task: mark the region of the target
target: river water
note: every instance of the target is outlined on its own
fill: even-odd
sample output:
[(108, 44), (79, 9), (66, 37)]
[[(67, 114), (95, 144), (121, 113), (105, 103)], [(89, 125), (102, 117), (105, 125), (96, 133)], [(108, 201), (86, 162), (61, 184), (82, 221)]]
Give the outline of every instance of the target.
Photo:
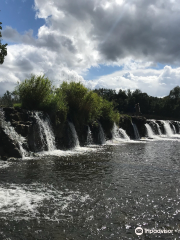
[[(63, 157), (63, 151), (58, 157), (58, 152), (55, 152), (50, 155), (38, 157), (33, 159), (28, 159), (4, 162), (0, 160), (0, 239), (17, 240), (21, 239), (25, 240), (46, 239), (68, 240), (73, 239), (78, 240), (115, 239), (180, 239), (180, 144), (179, 140), (173, 139), (155, 141), (137, 141), (123, 142), (116, 145), (111, 144), (100, 146), (93, 146), (89, 149), (82, 151), (66, 152)], [(135, 228), (139, 226), (148, 229), (162, 229), (173, 230), (172, 234), (158, 233), (154, 234), (144, 233), (140, 236), (135, 235)]]

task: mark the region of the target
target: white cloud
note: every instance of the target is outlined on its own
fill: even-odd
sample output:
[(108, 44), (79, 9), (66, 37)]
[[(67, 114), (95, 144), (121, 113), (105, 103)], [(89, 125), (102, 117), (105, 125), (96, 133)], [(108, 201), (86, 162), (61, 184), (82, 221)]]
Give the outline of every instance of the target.
[[(180, 52), (179, 43), (180, 33), (178, 29), (180, 18), (180, 2), (176, 0), (163, 0), (155, 1), (133, 0), (129, 1), (121, 0), (93, 0), (89, 1), (79, 0), (74, 1), (70, 0), (34, 0), (34, 6), (37, 18), (44, 18), (46, 21), (46, 25), (40, 27), (38, 32), (37, 39), (33, 38), (33, 31), (29, 30), (22, 35), (10, 27), (6, 27), (2, 32), (4, 40), (17, 43), (8, 47), (8, 55), (0, 70), (1, 78), (1, 82), (7, 82), (6, 88), (11, 83), (18, 79), (22, 81), (32, 73), (37, 74), (43, 73), (53, 80), (56, 85), (63, 80), (80, 80), (90, 87), (104, 87), (117, 89), (121, 88), (125, 89), (130, 88), (132, 89), (139, 88), (151, 94), (160, 96), (168, 94), (170, 89), (179, 84), (180, 68), (173, 69), (169, 66), (180, 64)], [(93, 81), (84, 82), (83, 77), (90, 67), (95, 66), (99, 64), (123, 66), (123, 70), (107, 76), (101, 77)], [(163, 70), (154, 70), (150, 68), (156, 65), (158, 62), (167, 65)], [(0, 88), (0, 95), (4, 92), (5, 88)]]
[(139, 89), (147, 93), (152, 96), (159, 96), (159, 97), (163, 96), (168, 95), (170, 90), (179, 84), (180, 84), (180, 68), (173, 69), (169, 66), (165, 66), (164, 69), (159, 70), (151, 69), (140, 69), (128, 71), (125, 70), (119, 71), (109, 75), (101, 77), (98, 79), (92, 81), (88, 81), (87, 85), (94, 89), (94, 88), (98, 88), (100, 87), (119, 90), (119, 89), (123, 89), (125, 90), (130, 89), (132, 90)]

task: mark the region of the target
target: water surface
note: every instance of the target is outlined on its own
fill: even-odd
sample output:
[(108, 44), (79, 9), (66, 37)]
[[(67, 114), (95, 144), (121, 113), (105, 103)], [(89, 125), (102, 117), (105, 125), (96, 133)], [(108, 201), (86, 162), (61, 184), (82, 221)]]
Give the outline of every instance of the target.
[(180, 229), (180, 142), (177, 140), (169, 140), (163, 141), (134, 142), (120, 143), (117, 145), (106, 145), (94, 148), (93, 151), (85, 151), (81, 153), (68, 154), (59, 156), (56, 151), (56, 156), (43, 156), (38, 158), (7, 162), (0, 161), (0, 239), (28, 239), (32, 240), (39, 239), (74, 239), (79, 240), (92, 239), (168, 239), (180, 239), (180, 233), (166, 234), (144, 234), (139, 237), (135, 235), (134, 231), (137, 226), (142, 226), (143, 228), (170, 229), (174, 230)]

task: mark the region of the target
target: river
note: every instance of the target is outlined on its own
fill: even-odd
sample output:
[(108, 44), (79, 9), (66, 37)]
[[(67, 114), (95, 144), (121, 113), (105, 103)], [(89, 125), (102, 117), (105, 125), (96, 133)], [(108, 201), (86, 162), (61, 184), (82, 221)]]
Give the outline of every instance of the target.
[[(180, 239), (180, 145), (180, 141), (176, 138), (172, 139), (154, 140), (120, 142), (117, 144), (110, 143), (102, 146), (92, 146), (88, 148), (82, 148), (72, 151), (55, 151), (49, 154), (30, 159), (30, 158), (14, 161), (0, 161), (0, 239), (17, 240), (21, 239), (25, 240), (46, 239), (68, 240), (73, 239), (78, 240), (115, 239)], [(147, 229), (163, 229), (170, 230), (174, 233), (144, 233), (140, 236), (135, 234), (135, 227), (142, 227), (144, 231)]]

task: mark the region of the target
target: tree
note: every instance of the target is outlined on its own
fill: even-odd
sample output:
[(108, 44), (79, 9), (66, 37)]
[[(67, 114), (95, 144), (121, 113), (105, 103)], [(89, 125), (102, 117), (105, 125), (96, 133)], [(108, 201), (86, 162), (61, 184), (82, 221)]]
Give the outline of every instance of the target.
[(52, 99), (52, 85), (51, 81), (47, 78), (45, 78), (43, 74), (42, 76), (31, 75), (31, 78), (29, 79), (25, 79), (25, 81), (21, 82), (16, 88), (16, 95), (17, 93), (19, 97), (23, 108), (26, 108), (30, 110), (42, 110), (49, 105)]
[(171, 90), (169, 95), (170, 99), (175, 99), (176, 100), (180, 99), (180, 87), (178, 86), (177, 86)]
[[(0, 41), (0, 64), (3, 64), (5, 56), (7, 55), (7, 44), (1, 44), (1, 39)], [(0, 21), (0, 30), (2, 30), (1, 24), (2, 24)], [(2, 36), (1, 31), (0, 33), (0, 39)]]

